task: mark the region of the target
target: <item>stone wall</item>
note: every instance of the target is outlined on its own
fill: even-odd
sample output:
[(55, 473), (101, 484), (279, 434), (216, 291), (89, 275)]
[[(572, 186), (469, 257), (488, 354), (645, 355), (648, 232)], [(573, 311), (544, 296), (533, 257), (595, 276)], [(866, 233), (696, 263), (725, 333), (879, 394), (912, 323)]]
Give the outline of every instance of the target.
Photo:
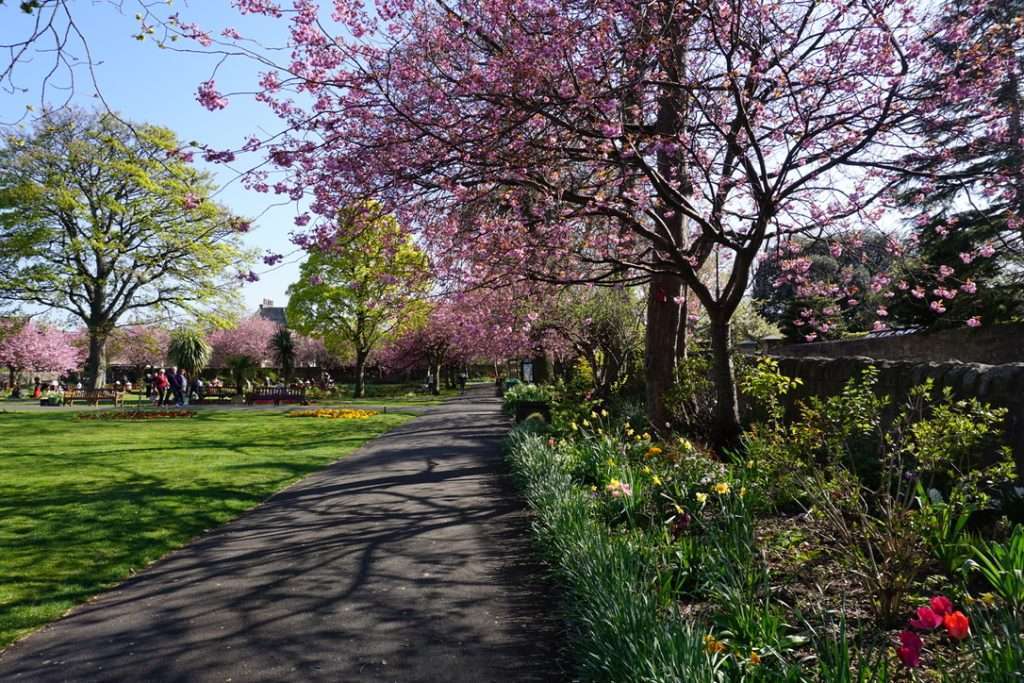
[(770, 353), (776, 356), (844, 358), (858, 356), (890, 360), (910, 360), (918, 362), (939, 362), (982, 363), (992, 365), (1024, 362), (1024, 324), (1007, 324), (971, 329), (966, 327), (934, 332), (804, 344), (788, 344), (771, 348)]
[(897, 405), (903, 401), (911, 388), (922, 383), (932, 377), (937, 388), (951, 387), (958, 398), (976, 397), (986, 403), (1007, 408), (1006, 440), (1013, 450), (1017, 461), (1019, 474), (1024, 477), (1024, 363), (1013, 363), (998, 365), (947, 362), (943, 363), (894, 360), (882, 360), (865, 357), (824, 358), (818, 357), (777, 357), (782, 372), (788, 376), (800, 378), (804, 383), (791, 397), (792, 402), (811, 395), (826, 396), (838, 394), (849, 379), (860, 374), (864, 367), (874, 364), (879, 370), (878, 392), (893, 396)]

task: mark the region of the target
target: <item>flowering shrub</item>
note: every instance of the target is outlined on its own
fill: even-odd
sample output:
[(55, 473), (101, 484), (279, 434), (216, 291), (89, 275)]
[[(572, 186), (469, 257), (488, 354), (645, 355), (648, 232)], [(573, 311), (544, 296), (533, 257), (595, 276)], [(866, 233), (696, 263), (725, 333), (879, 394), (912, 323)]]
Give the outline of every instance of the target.
[(367, 419), (379, 414), (379, 411), (352, 409), (338, 409), (321, 408), (309, 410), (295, 410), (287, 413), (287, 417), (293, 418), (300, 417), (307, 417), (352, 420)]

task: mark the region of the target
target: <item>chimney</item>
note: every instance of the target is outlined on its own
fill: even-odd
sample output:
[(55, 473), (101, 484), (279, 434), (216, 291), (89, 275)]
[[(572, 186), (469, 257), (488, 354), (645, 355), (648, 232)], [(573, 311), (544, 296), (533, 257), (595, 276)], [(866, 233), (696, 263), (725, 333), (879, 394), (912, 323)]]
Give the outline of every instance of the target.
[(273, 307), (274, 303), (271, 299), (264, 298), (261, 305), (261, 308), (268, 308)]

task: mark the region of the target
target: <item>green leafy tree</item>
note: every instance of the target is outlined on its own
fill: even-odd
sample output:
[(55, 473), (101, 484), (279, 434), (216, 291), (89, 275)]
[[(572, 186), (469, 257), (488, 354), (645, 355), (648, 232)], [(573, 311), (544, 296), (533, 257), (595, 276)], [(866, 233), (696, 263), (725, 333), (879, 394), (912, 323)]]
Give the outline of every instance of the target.
[(208, 365), (212, 354), (212, 349), (202, 333), (192, 328), (180, 328), (172, 334), (168, 351), (168, 357), (176, 366), (185, 369), (190, 376), (199, 373)]
[(385, 339), (399, 332), (419, 312), (421, 300), (429, 289), (429, 268), (427, 258), (404, 231), (393, 216), (383, 214), (373, 203), (345, 210), (338, 220), (356, 224), (340, 232), (354, 237), (327, 250), (313, 250), (300, 269), (300, 279), (288, 289), (290, 298), (287, 313), (289, 324), (301, 333), (322, 338), (332, 352), (350, 350), (355, 360), (355, 397), (363, 397), (365, 388), (365, 367), (370, 353)]
[(29, 303), (67, 312), (86, 324), (89, 340), (86, 374), (97, 387), (105, 380), (105, 347), (118, 322), (128, 314), (143, 323), (146, 316), (163, 316), (172, 310), (197, 311), (229, 296), (238, 288), (226, 286), (227, 270), (244, 257), (239, 236), (249, 225), (209, 199), (214, 187), (210, 177), (192, 167), (181, 152), (178, 140), (169, 129), (143, 124), (128, 126), (111, 115), (70, 111), (45, 115), (31, 131), (5, 136), (0, 154), (0, 300)]

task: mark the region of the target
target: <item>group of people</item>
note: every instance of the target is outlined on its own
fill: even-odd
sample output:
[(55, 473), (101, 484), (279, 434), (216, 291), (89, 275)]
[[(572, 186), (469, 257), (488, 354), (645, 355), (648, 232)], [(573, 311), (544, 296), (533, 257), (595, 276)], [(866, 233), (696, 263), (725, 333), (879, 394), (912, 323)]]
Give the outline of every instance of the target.
[(177, 406), (183, 406), (188, 404), (190, 400), (202, 399), (205, 391), (205, 386), (200, 376), (190, 378), (183, 368), (172, 367), (169, 371), (162, 368), (147, 372), (144, 376), (144, 384), (147, 398), (159, 406), (169, 405), (173, 402)]

